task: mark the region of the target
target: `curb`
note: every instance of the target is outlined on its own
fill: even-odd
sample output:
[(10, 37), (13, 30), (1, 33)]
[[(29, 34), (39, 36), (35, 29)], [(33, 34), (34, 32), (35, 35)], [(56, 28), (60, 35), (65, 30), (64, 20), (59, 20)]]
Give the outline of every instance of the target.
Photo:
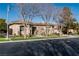
[(13, 42), (11, 43), (16, 42), (23, 42), (27, 41), (25, 42), (37, 41), (45, 40), (49, 40), (60, 39), (68, 39), (75, 38), (73, 39), (78, 38), (79, 38), (79, 36), (72, 36), (70, 37), (63, 37), (57, 38), (53, 38), (41, 39), (35, 39), (23, 40), (18, 40), (14, 41), (10, 40), (11, 41), (6, 41), (0, 42), (1, 43), (10, 43)]

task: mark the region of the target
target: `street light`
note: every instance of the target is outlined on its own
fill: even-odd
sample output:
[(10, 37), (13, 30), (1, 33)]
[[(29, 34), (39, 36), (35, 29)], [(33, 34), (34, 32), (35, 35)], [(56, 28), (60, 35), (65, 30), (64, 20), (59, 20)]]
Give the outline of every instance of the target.
[(9, 29), (8, 24), (8, 18), (9, 10), (10, 8), (8, 4), (7, 9), (7, 21), (6, 19), (7, 25), (7, 34), (6, 39), (9, 39), (9, 36), (8, 29), (9, 31), (8, 27)]

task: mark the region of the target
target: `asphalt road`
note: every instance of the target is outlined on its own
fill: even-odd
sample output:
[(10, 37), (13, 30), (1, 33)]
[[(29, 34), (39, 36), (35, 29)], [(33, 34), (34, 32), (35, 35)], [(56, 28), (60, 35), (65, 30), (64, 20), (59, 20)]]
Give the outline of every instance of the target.
[(57, 39), (49, 40), (51, 39), (46, 40), (32, 41), (26, 41), (18, 42), (14, 42), (0, 43), (0, 56), (79, 56), (79, 38), (68, 38), (66, 39)]

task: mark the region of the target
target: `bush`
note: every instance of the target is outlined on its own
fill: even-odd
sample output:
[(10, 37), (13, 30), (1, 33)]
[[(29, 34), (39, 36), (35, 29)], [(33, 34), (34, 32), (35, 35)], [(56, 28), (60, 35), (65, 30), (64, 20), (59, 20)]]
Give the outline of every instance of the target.
[(59, 37), (59, 34), (51, 34), (49, 35), (47, 36), (49, 37)]
[(2, 38), (5, 38), (5, 35), (4, 34), (0, 34), (1, 39)]
[(0, 35), (1, 38), (4, 38), (6, 36)]

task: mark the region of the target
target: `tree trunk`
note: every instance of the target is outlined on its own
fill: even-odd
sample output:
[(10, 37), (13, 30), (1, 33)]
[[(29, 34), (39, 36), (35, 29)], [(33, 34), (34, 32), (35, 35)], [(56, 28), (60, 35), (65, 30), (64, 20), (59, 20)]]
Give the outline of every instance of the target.
[(26, 25), (24, 23), (24, 39), (26, 39)]
[(59, 35), (61, 38), (62, 32), (62, 25), (60, 25), (60, 31)]
[(46, 39), (48, 34), (47, 32), (47, 28), (48, 28), (46, 24)]
[(30, 35), (29, 35), (31, 38), (32, 34), (32, 27), (30, 27)]

